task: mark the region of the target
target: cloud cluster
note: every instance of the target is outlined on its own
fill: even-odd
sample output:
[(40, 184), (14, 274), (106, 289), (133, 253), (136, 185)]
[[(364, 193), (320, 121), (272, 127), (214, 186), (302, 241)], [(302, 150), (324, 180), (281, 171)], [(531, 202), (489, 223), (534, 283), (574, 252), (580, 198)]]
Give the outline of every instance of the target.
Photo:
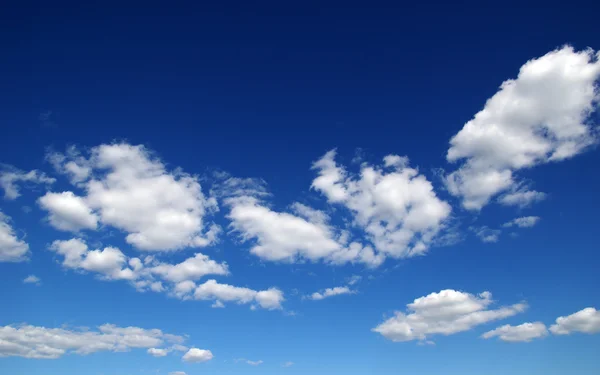
[(63, 328), (50, 328), (28, 325), (0, 327), (0, 357), (18, 356), (28, 358), (53, 359), (72, 353), (82, 355), (103, 351), (121, 352), (136, 348), (147, 348), (159, 346), (166, 343), (181, 343), (185, 339), (181, 336), (166, 334), (157, 329), (146, 329), (135, 327), (120, 327), (110, 324), (104, 324), (96, 330), (90, 330), (86, 329), (74, 330)]
[(406, 313), (397, 311), (394, 317), (388, 319), (372, 330), (395, 342), (401, 342), (415, 340), (426, 341), (431, 335), (450, 335), (460, 332), (467, 331), (479, 325), (513, 316), (524, 311), (528, 306), (524, 303), (519, 303), (494, 309), (489, 309), (493, 302), (491, 293), (485, 292), (475, 295), (453, 290), (443, 290), (437, 293), (432, 293), (426, 296), (415, 299), (413, 303), (408, 304)]
[(283, 292), (276, 288), (258, 291), (226, 284), (221, 284), (212, 279), (198, 285), (194, 282), (207, 275), (229, 275), (229, 270), (226, 263), (218, 263), (202, 253), (197, 253), (193, 256), (177, 264), (170, 264), (158, 261), (153, 256), (147, 256), (142, 260), (136, 257), (128, 258), (120, 249), (113, 247), (107, 247), (103, 249), (90, 250), (87, 245), (82, 239), (75, 238), (67, 241), (56, 240), (52, 243), (49, 249), (63, 257), (62, 263), (64, 267), (92, 273), (104, 280), (127, 280), (137, 289), (142, 291), (149, 290), (156, 292), (164, 292), (174, 297), (183, 299), (210, 300), (215, 301), (218, 307), (222, 307), (224, 302), (234, 302), (240, 304), (249, 304), (271, 310), (281, 308), (281, 304), (284, 300)]
[(600, 98), (597, 82), (600, 77), (600, 54), (587, 50), (577, 52), (572, 47), (566, 46), (536, 59), (530, 60), (521, 67), (517, 78), (503, 82), (498, 92), (487, 101), (483, 109), (479, 112), (451, 139), (447, 157), (448, 162), (461, 162), (459, 168), (446, 176), (445, 182), (450, 193), (461, 198), (464, 208), (478, 211), (495, 196), (503, 192), (508, 194), (499, 199), (503, 204), (523, 206), (544, 198), (544, 194), (529, 190), (514, 177), (515, 172), (541, 164), (567, 159), (580, 153), (597, 141), (596, 130), (586, 121)]
[(169, 173), (163, 163), (142, 146), (135, 146), (122, 143), (98, 146), (91, 149), (89, 158), (83, 158), (76, 149), (70, 148), (66, 154), (53, 153), (48, 157), (58, 171), (71, 177), (71, 182), (85, 190), (86, 195), (80, 197), (71, 192), (49, 193), (39, 200), (40, 207), (50, 212), (49, 223), (59, 230), (76, 231), (83, 229), (95, 229), (98, 222), (127, 232), (126, 241), (140, 250), (153, 251), (171, 251), (189, 247), (203, 247), (215, 242), (221, 229), (214, 224), (206, 225), (204, 217), (217, 209), (216, 200), (204, 196), (198, 178), (177, 169)]
[(11, 225), (11, 218), (0, 211), (0, 262), (18, 262), (27, 261), (29, 254), (29, 245), (23, 240), (16, 236), (15, 231)]

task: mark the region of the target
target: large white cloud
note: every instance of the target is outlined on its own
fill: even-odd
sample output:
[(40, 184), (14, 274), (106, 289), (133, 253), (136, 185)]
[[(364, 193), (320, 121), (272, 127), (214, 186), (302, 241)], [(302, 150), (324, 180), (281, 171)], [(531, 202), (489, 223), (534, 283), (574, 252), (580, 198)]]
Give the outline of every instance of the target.
[(9, 326), (0, 327), (0, 357), (20, 356), (18, 357), (53, 359), (72, 353), (83, 355), (101, 351), (121, 352), (134, 348), (147, 348), (159, 346), (165, 343), (180, 343), (184, 341), (184, 337), (164, 333), (158, 329), (146, 329), (135, 327), (119, 327), (110, 324), (99, 326), (97, 330), (71, 330), (64, 328), (49, 328), (29, 325)]
[(97, 228), (98, 216), (94, 214), (83, 198), (76, 196), (73, 192), (68, 191), (60, 193), (55, 193), (49, 192), (39, 198), (38, 202), (41, 207), (49, 212), (48, 220), (51, 225), (57, 229), (67, 231), (71, 231), (76, 232), (82, 229), (89, 229), (94, 230)]
[(551, 332), (556, 335), (567, 335), (576, 332), (589, 334), (600, 333), (600, 311), (597, 311), (595, 308), (589, 307), (568, 316), (562, 316), (556, 319), (556, 323), (549, 328)]
[[(84, 159), (75, 149), (69, 149), (66, 155), (54, 153), (48, 157), (60, 172), (70, 175), (73, 183), (85, 189), (87, 194), (78, 203), (79, 220), (73, 220), (71, 210), (66, 227), (75, 227), (81, 224), (83, 212), (88, 208), (94, 211), (87, 216), (87, 227), (91, 227), (91, 217), (97, 215), (102, 223), (127, 232), (126, 241), (141, 250), (155, 251), (176, 250), (188, 247), (199, 247), (206, 246), (215, 242), (220, 231), (219, 227), (213, 224), (207, 226), (204, 219), (207, 214), (217, 209), (216, 200), (205, 197), (197, 177), (187, 174), (179, 169), (169, 172), (161, 161), (155, 157), (145, 147), (122, 144), (101, 145), (91, 149), (89, 159)], [(46, 207), (51, 211), (51, 224), (53, 215), (65, 226), (65, 210), (64, 206)], [(75, 197), (69, 197), (72, 205)], [(63, 207), (63, 212), (58, 211)]]
[(399, 342), (415, 340), (426, 341), (430, 336), (439, 334), (444, 335), (450, 335), (468, 330), (485, 323), (506, 318), (524, 311), (528, 306), (524, 303), (520, 303), (495, 309), (489, 309), (493, 302), (491, 293), (485, 292), (478, 295), (452, 290), (443, 290), (438, 293), (432, 293), (427, 296), (415, 299), (413, 303), (408, 304), (406, 313), (397, 311), (394, 317), (388, 319), (372, 330), (393, 341)]
[(27, 261), (29, 254), (29, 245), (23, 240), (18, 237), (17, 236), (11, 224), (11, 218), (0, 211), (0, 262), (18, 262)]
[(517, 326), (505, 325), (487, 332), (482, 335), (482, 338), (487, 339), (498, 337), (500, 340), (508, 342), (529, 342), (535, 339), (544, 337), (548, 335), (548, 331), (545, 325), (540, 322), (536, 322), (532, 323), (524, 323)]
[(310, 296), (310, 299), (315, 300), (320, 300), (334, 296), (338, 295), (349, 294), (354, 294), (355, 292), (348, 287), (346, 286), (342, 286), (344, 287), (340, 287), (328, 288), (323, 291), (319, 292), (312, 293)]
[(451, 139), (447, 157), (449, 162), (463, 162), (458, 169), (446, 176), (446, 185), (452, 194), (461, 197), (463, 206), (468, 209), (477, 210), (487, 204), (492, 197), (504, 191), (510, 193), (500, 200), (505, 204), (525, 205), (544, 197), (539, 194), (521, 192), (514, 195), (521, 187), (514, 175), (516, 171), (544, 163), (560, 161), (578, 154), (597, 141), (596, 131), (586, 120), (596, 107), (599, 97), (597, 81), (600, 77), (600, 60), (592, 50), (574, 51), (572, 47), (566, 46), (529, 61), (521, 67), (517, 78), (503, 82), (498, 92), (487, 101), (483, 109)]
[(364, 230), (377, 251), (395, 258), (402, 258), (423, 254), (428, 248), (450, 214), (451, 210), (450, 205), (438, 198), (431, 183), (415, 169), (408, 166), (408, 158), (394, 155), (384, 157), (384, 167), (376, 167), (363, 163), (359, 177), (351, 176), (345, 168), (335, 164), (335, 149), (327, 153), (312, 166), (320, 175), (312, 182), (312, 187), (325, 195), (330, 203), (341, 204), (348, 208), (354, 215), (355, 223)]
[(4, 198), (8, 200), (14, 200), (20, 196), (19, 184), (23, 183), (26, 184), (42, 184), (49, 185), (55, 182), (55, 179), (49, 177), (42, 172), (35, 170), (29, 172), (25, 172), (9, 166), (3, 165), (3, 169), (0, 173), (0, 186), (4, 191)]

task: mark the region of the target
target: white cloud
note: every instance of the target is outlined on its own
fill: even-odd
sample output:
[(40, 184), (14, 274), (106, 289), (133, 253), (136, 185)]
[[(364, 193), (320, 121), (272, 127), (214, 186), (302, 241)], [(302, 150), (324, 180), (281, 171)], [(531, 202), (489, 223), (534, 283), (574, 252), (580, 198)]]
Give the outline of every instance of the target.
[(210, 361), (214, 357), (211, 351), (209, 350), (200, 349), (196, 348), (192, 348), (188, 350), (188, 351), (182, 358), (184, 361), (197, 363)]
[(75, 146), (70, 146), (66, 151), (66, 155), (61, 153), (55, 152), (49, 153), (46, 157), (47, 161), (49, 161), (57, 172), (68, 176), (72, 184), (79, 185), (88, 179), (92, 173), (92, 166), (90, 161), (82, 156)]
[(109, 324), (98, 326), (98, 330), (71, 330), (64, 328), (49, 328), (29, 325), (9, 326), (0, 327), (0, 357), (20, 356), (18, 357), (53, 359), (58, 358), (66, 354), (76, 354), (83, 355), (101, 351), (121, 352), (134, 348), (148, 348), (158, 346), (166, 342), (181, 342), (185, 339), (180, 336), (166, 334), (157, 329), (146, 329), (135, 327), (126, 327), (122, 328)]
[(556, 323), (549, 328), (551, 332), (556, 335), (567, 335), (575, 332), (579, 332), (589, 334), (600, 333), (600, 311), (597, 311), (595, 308), (589, 307), (568, 316), (562, 316), (556, 319)]
[(487, 243), (493, 243), (498, 242), (501, 231), (497, 229), (492, 229), (486, 226), (481, 227), (469, 227), (481, 241)]
[(317, 292), (313, 293), (310, 297), (310, 299), (315, 300), (321, 300), (330, 297), (338, 295), (348, 294), (352, 294), (356, 293), (347, 287), (345, 285), (344, 287), (340, 287), (328, 288), (321, 292)]
[(67, 241), (54, 241), (49, 248), (52, 251), (56, 252), (64, 257), (62, 264), (68, 268), (83, 270), (96, 273), (101, 277), (108, 280), (133, 280), (137, 278), (136, 271), (136, 267), (128, 267), (131, 263), (140, 267), (139, 260), (131, 262), (127, 258), (118, 248), (111, 247), (107, 247), (102, 250), (89, 250), (86, 244), (83, 240), (75, 238)]
[[(127, 232), (126, 241), (140, 250), (155, 251), (177, 250), (188, 247), (203, 247), (215, 242), (220, 231), (219, 227), (213, 224), (206, 225), (204, 218), (207, 214), (217, 209), (216, 200), (204, 196), (197, 178), (178, 169), (168, 173), (164, 164), (144, 147), (121, 144), (102, 145), (92, 148), (89, 159), (82, 158), (75, 149), (70, 149), (65, 156), (54, 152), (49, 158), (58, 170), (72, 176), (72, 181), (86, 190), (85, 205), (93, 210), (103, 224), (109, 225)], [(76, 173), (74, 167), (68, 170), (69, 166), (78, 165)]]
[(522, 217), (516, 218), (504, 224), (503, 223), (503, 227), (510, 227), (515, 226), (521, 228), (528, 228), (532, 227), (537, 224), (537, 223), (540, 219), (540, 217), (534, 216), (529, 216), (525, 217)]
[(143, 262), (138, 258), (129, 258), (117, 248), (107, 247), (102, 250), (90, 250), (87, 245), (82, 239), (76, 238), (66, 241), (58, 240), (53, 242), (49, 249), (63, 256), (63, 266), (68, 268), (95, 273), (103, 280), (127, 280), (137, 289), (141, 291), (150, 290), (156, 292), (164, 292), (174, 297), (186, 300), (193, 299), (214, 301), (213, 307), (224, 307), (223, 302), (235, 302), (241, 304), (252, 303), (256, 306), (271, 310), (281, 309), (281, 304), (284, 300), (283, 292), (274, 287), (260, 291), (219, 283), (212, 279), (196, 287), (195, 281), (208, 274), (219, 275), (229, 275), (227, 264), (216, 262), (204, 254), (198, 253), (178, 264), (170, 264), (157, 261), (151, 257), (146, 257)]
[[(463, 206), (468, 209), (480, 210), (493, 196), (520, 185), (513, 174), (517, 171), (545, 163), (564, 160), (580, 153), (597, 141), (594, 129), (586, 121), (600, 97), (596, 82), (600, 77), (600, 61), (592, 50), (576, 52), (572, 47), (566, 46), (529, 61), (521, 67), (517, 78), (503, 82), (498, 92), (486, 102), (485, 107), (451, 139), (447, 157), (448, 162), (463, 162), (458, 169), (446, 176), (447, 189), (454, 195), (461, 197)], [(509, 195), (501, 200), (508, 204), (527, 204), (541, 196)]]
[(94, 230), (97, 228), (98, 216), (94, 214), (83, 198), (76, 196), (73, 192), (68, 191), (60, 193), (55, 193), (49, 192), (39, 198), (38, 202), (41, 207), (49, 212), (49, 223), (54, 227), (59, 230), (76, 232), (82, 229), (89, 229)]
[(171, 265), (173, 264), (160, 263), (150, 269), (151, 273), (158, 275), (165, 280), (176, 283), (188, 280), (197, 280), (206, 275), (212, 274), (215, 275), (228, 275), (229, 273), (228, 267), (226, 263), (218, 263), (202, 253), (198, 253), (193, 257), (189, 258), (179, 264)]
[(281, 304), (284, 300), (283, 294), (278, 288), (271, 288), (262, 291), (258, 291), (247, 288), (218, 283), (216, 280), (209, 280), (198, 286), (194, 291), (194, 298), (200, 300), (213, 300), (216, 302), (234, 302), (240, 304), (254, 303), (263, 308), (270, 310), (281, 309)]
[(188, 375), (183, 371), (175, 371), (173, 372), (169, 372), (169, 375)]
[(344, 167), (338, 166), (335, 161), (335, 150), (331, 150), (312, 166), (320, 173), (311, 186), (325, 195), (330, 203), (342, 204), (354, 214), (355, 223), (364, 230), (377, 251), (395, 258), (403, 258), (423, 254), (429, 247), (451, 213), (451, 206), (437, 197), (431, 183), (415, 169), (408, 167), (408, 158), (390, 154), (384, 158), (384, 168), (376, 167), (363, 163), (359, 177), (351, 176)]
[(362, 280), (362, 276), (358, 275), (353, 275), (347, 279), (347, 284), (351, 286), (356, 284)]
[(163, 357), (167, 355), (169, 351), (168, 349), (162, 348), (151, 348), (147, 350), (148, 354), (149, 354), (155, 357)]
[(548, 335), (548, 332), (545, 325), (540, 322), (536, 322), (532, 323), (525, 323), (517, 326), (505, 325), (490, 331), (483, 334), (481, 338), (489, 339), (497, 336), (500, 340), (508, 342), (529, 342), (534, 339), (541, 338)]
[(29, 254), (29, 245), (24, 241), (18, 238), (11, 224), (11, 218), (0, 211), (0, 262), (18, 262), (27, 261)]
[(284, 363), (283, 362), (282, 367), (289, 367), (293, 366), (294, 363), (290, 361), (288, 361)]
[(34, 275), (30, 275), (24, 279), (23, 282), (24, 283), (40, 285), (41, 283), (41, 282), (40, 278)]
[(0, 186), (4, 191), (4, 198), (8, 200), (14, 200), (20, 196), (19, 183), (34, 184), (42, 184), (49, 185), (55, 182), (55, 179), (47, 176), (42, 172), (35, 170), (29, 172), (25, 172), (9, 166), (3, 165), (4, 170), (0, 171)]
[(533, 190), (519, 189), (512, 192), (502, 195), (498, 200), (501, 204), (509, 206), (516, 206), (522, 208), (527, 207), (536, 202), (542, 201), (548, 196), (544, 193)]
[(415, 340), (425, 341), (431, 336), (436, 334), (449, 335), (469, 330), (479, 325), (512, 316), (524, 311), (528, 306), (524, 303), (520, 303), (495, 309), (489, 309), (493, 302), (491, 293), (485, 291), (477, 296), (471, 294), (453, 290), (443, 290), (438, 293), (433, 293), (427, 296), (415, 299), (413, 303), (408, 304), (406, 313), (397, 311), (394, 317), (388, 319), (372, 330), (395, 342), (401, 342)]
[(247, 359), (246, 363), (253, 366), (257, 366), (263, 364), (261, 363), (265, 363), (261, 360), (256, 361), (248, 360)]

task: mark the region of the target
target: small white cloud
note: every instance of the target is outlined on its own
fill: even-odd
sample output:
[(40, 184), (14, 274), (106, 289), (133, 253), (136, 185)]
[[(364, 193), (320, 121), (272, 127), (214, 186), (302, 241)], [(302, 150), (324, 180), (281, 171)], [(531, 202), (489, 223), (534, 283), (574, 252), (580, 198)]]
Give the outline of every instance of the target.
[(214, 357), (211, 351), (202, 349), (194, 348), (190, 348), (185, 355), (181, 358), (186, 362), (198, 363), (210, 361)]
[(169, 372), (169, 375), (188, 375), (183, 371), (172, 371), (174, 372)]
[(38, 200), (40, 207), (49, 212), (48, 221), (53, 227), (60, 230), (76, 232), (82, 229), (86, 229), (95, 230), (97, 227), (98, 217), (91, 209), (83, 198), (76, 196), (73, 192), (67, 191), (60, 193), (54, 193), (48, 192)]
[(199, 285), (194, 292), (194, 298), (200, 300), (214, 300), (218, 307), (225, 302), (234, 302), (238, 304), (247, 304), (252, 303), (268, 310), (281, 309), (281, 304), (284, 300), (283, 294), (278, 288), (271, 288), (266, 290), (258, 291), (247, 288), (233, 286), (226, 284), (221, 284), (214, 280), (209, 280), (204, 283)]
[(515, 226), (521, 228), (528, 228), (532, 227), (538, 223), (540, 219), (540, 217), (534, 216), (528, 216), (526, 217), (522, 217), (516, 218), (504, 224), (503, 223), (503, 227), (510, 227)]
[(548, 331), (543, 323), (539, 322), (535, 322), (533, 323), (525, 323), (517, 326), (505, 325), (490, 331), (483, 334), (481, 338), (488, 339), (494, 337), (498, 337), (500, 340), (508, 342), (529, 342), (534, 339), (541, 338), (548, 335)]
[(353, 275), (347, 279), (347, 284), (351, 286), (356, 284), (360, 282), (362, 280), (362, 276), (358, 275)]
[(262, 360), (254, 361), (250, 360), (247, 360), (246, 363), (253, 366), (257, 366), (262, 364), (263, 362)]
[(549, 328), (551, 332), (556, 335), (566, 335), (577, 332), (591, 334), (600, 333), (600, 312), (591, 306), (568, 316), (562, 316), (556, 319), (556, 323)]
[(40, 285), (41, 283), (41, 279), (34, 275), (30, 275), (24, 279), (23, 282), (26, 283)]
[(155, 357), (163, 357), (167, 355), (169, 351), (168, 349), (160, 348), (151, 348), (147, 350), (148, 354), (149, 354)]
[(354, 294), (355, 292), (344, 286), (345, 287), (340, 287), (328, 288), (321, 292), (316, 292), (312, 294), (309, 298), (313, 300), (321, 300), (330, 297), (338, 295), (349, 294)]
[(496, 229), (492, 229), (486, 226), (481, 227), (472, 227), (470, 228), (481, 241), (487, 243), (494, 243), (498, 241), (501, 233), (501, 230)]
[(28, 260), (29, 252), (29, 245), (23, 240), (18, 238), (11, 224), (11, 218), (0, 211), (0, 262), (20, 262)]
[(283, 362), (282, 367), (290, 367), (294, 365), (294, 362), (288, 361), (284, 363)]
[(415, 299), (412, 303), (408, 304), (406, 313), (397, 311), (394, 317), (388, 319), (372, 330), (395, 342), (401, 342), (414, 340), (427, 341), (431, 335), (450, 335), (469, 330), (481, 324), (510, 317), (522, 312), (528, 307), (525, 303), (520, 303), (495, 309), (489, 309), (493, 302), (491, 293), (485, 292), (475, 295), (453, 290), (443, 290), (438, 293), (432, 293), (426, 296)]
[(527, 207), (534, 203), (541, 201), (545, 199), (547, 195), (545, 193), (532, 190), (520, 189), (515, 191), (505, 194), (499, 198), (499, 202), (504, 205), (511, 206), (516, 206), (522, 208)]

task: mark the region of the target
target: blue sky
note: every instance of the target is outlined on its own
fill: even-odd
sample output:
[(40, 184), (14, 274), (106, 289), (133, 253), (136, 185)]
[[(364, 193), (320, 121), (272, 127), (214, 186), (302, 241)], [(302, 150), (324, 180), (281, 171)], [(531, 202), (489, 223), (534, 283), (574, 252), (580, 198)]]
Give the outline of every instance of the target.
[(144, 7), (37, 4), (34, 8), (14, 4), (0, 15), (5, 31), (0, 37), (3, 46), (0, 157), (0, 370), (12, 374), (194, 375), (199, 374), (507, 374), (597, 374), (600, 370), (600, 285), (597, 231), (600, 183), (598, 173), (600, 46), (595, 7), (590, 3), (539, 6), (411, 4), (368, 7), (346, 4), (187, 5), (176, 8), (151, 3)]

